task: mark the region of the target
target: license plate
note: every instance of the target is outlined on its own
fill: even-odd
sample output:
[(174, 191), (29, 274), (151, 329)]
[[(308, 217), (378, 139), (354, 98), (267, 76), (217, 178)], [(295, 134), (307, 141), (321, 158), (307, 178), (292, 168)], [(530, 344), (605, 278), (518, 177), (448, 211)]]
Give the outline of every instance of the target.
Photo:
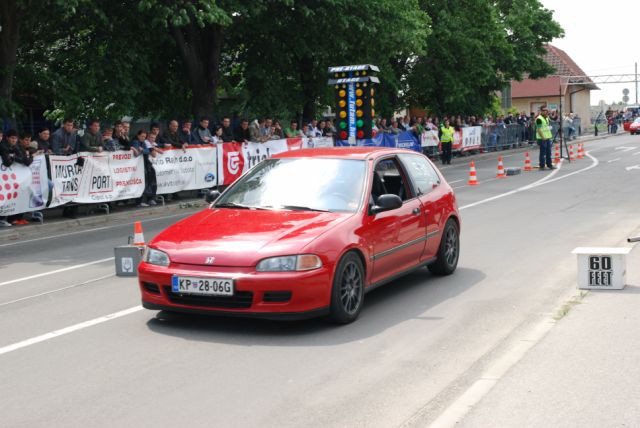
[(223, 296), (232, 296), (234, 292), (234, 284), (232, 279), (196, 277), (190, 277), (172, 276), (172, 291), (176, 293)]

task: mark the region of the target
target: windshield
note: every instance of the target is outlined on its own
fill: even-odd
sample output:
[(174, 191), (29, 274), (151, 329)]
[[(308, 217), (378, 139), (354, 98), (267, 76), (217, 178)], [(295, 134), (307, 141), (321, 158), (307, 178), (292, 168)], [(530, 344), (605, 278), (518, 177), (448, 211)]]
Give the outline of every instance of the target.
[(634, 121), (634, 123), (640, 123), (640, 116), (638, 119), (637, 117)]
[(288, 158), (284, 159), (266, 159), (242, 177), (215, 202), (214, 207), (219, 208), (225, 207), (265, 209), (280, 209), (347, 212), (355, 212), (360, 204), (362, 197), (366, 166), (365, 161), (324, 158)]

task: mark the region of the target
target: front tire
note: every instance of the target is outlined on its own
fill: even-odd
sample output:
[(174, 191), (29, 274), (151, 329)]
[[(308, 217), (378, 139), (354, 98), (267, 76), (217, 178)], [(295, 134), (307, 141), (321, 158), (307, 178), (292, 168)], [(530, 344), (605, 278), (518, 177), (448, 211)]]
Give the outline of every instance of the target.
[(353, 252), (349, 252), (342, 257), (339, 263), (334, 277), (331, 298), (331, 303), (330, 316), (331, 320), (337, 323), (344, 324), (350, 323), (356, 320), (362, 308), (364, 297), (365, 274), (362, 262), (358, 256)]
[(457, 224), (453, 219), (449, 219), (445, 225), (435, 262), (429, 265), (428, 268), (432, 274), (440, 276), (450, 275), (456, 270), (459, 257), (460, 242), (459, 237), (459, 230)]

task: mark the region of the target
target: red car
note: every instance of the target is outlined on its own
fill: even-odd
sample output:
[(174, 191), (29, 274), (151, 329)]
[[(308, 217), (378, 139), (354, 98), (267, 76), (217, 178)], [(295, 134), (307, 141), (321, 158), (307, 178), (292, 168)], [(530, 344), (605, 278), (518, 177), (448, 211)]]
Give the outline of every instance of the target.
[(428, 158), (411, 150), (360, 148), (312, 149), (286, 152), (265, 160), (237, 180), (220, 196), (216, 191), (209, 195), (210, 207), (169, 227), (150, 242), (139, 268), (139, 281), (143, 305), (146, 309), (275, 318), (301, 318), (328, 315), (336, 322), (347, 323), (356, 319), (362, 308), (366, 292), (425, 265), (435, 275), (449, 275), (456, 269), (459, 256), (460, 219), (453, 190)]
[(640, 134), (640, 117), (638, 118), (637, 118), (632, 122), (629, 125), (628, 129), (631, 134), (631, 135)]

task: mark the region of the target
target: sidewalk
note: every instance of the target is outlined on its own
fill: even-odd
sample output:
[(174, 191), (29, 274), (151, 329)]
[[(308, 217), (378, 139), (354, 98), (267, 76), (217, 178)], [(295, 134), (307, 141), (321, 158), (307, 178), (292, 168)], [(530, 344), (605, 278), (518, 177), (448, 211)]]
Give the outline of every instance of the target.
[(635, 248), (629, 255), (627, 261), (627, 287), (623, 290), (591, 291), (558, 322), (545, 337), (526, 354), (467, 415), (458, 425), (465, 427), (601, 427), (640, 426), (640, 248)]

